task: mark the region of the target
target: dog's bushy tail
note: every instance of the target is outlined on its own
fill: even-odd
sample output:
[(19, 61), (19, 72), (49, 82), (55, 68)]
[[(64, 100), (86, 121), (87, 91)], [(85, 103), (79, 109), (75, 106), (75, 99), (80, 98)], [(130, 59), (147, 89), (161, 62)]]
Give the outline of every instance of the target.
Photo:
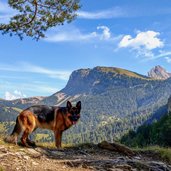
[(4, 138), (4, 140), (5, 142), (17, 144), (17, 139), (22, 130), (22, 128), (19, 122), (19, 120), (17, 116), (16, 123), (12, 132), (11, 135), (8, 136)]

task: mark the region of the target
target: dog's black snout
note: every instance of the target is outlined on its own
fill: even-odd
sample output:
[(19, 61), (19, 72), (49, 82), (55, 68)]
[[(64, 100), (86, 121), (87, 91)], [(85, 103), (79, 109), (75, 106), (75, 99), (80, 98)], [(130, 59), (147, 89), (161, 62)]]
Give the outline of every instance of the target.
[(76, 113), (72, 113), (72, 115), (70, 117), (71, 121), (78, 121), (80, 117), (80, 115)]
[(73, 121), (76, 121), (80, 118), (76, 115), (74, 115), (72, 118)]

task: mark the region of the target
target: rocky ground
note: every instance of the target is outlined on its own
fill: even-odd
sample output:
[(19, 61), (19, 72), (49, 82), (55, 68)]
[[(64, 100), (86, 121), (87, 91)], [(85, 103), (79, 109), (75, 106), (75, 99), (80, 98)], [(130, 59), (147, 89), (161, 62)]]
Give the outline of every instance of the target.
[(96, 171), (171, 171), (171, 166), (169, 163), (161, 161), (157, 154), (147, 153), (149, 152), (143, 153), (137, 153), (137, 152), (132, 155), (127, 155), (123, 153), (119, 153), (111, 150), (102, 149), (102, 148), (96, 145), (85, 145), (77, 147), (68, 147), (62, 150), (58, 150), (54, 148), (50, 148), (43, 146), (39, 146), (35, 148), (26, 148), (18, 146), (13, 145), (9, 145), (5, 144), (0, 145), (0, 171), (60, 171), (88, 171), (92, 170)]

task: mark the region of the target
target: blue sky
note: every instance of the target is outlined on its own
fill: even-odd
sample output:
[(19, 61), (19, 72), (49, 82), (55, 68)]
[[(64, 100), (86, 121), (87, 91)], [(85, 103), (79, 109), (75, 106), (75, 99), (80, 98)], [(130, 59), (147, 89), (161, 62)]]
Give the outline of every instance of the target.
[[(6, 35), (0, 35), (0, 97), (8, 99), (19, 97), (42, 96), (48, 96), (62, 89), (66, 84), (70, 74), (74, 70), (82, 68), (92, 68), (96, 66), (111, 66), (118, 67), (134, 71), (145, 75), (150, 69), (156, 65), (161, 65), (167, 70), (171, 72), (171, 0), (154, 0), (150, 1), (144, 0), (93, 0), (81, 0), (81, 8), (78, 12), (78, 16), (76, 20), (69, 24), (67, 24), (50, 29), (46, 34), (47, 37), (37, 42), (31, 39), (25, 37), (21, 42), (18, 37)], [(0, 0), (0, 23), (7, 22), (9, 17), (14, 13), (7, 5), (5, 0)]]

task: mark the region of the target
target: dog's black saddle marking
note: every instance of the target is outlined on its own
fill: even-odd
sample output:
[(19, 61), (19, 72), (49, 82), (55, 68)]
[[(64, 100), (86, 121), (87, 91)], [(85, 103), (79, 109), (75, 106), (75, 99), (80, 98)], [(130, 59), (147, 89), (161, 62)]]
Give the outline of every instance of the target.
[(29, 110), (36, 115), (37, 115), (37, 117), (40, 122), (43, 121), (48, 122), (46, 123), (53, 121), (54, 119), (54, 114), (56, 108), (58, 108), (54, 106), (38, 105), (36, 106), (32, 106), (26, 109), (27, 110)]

